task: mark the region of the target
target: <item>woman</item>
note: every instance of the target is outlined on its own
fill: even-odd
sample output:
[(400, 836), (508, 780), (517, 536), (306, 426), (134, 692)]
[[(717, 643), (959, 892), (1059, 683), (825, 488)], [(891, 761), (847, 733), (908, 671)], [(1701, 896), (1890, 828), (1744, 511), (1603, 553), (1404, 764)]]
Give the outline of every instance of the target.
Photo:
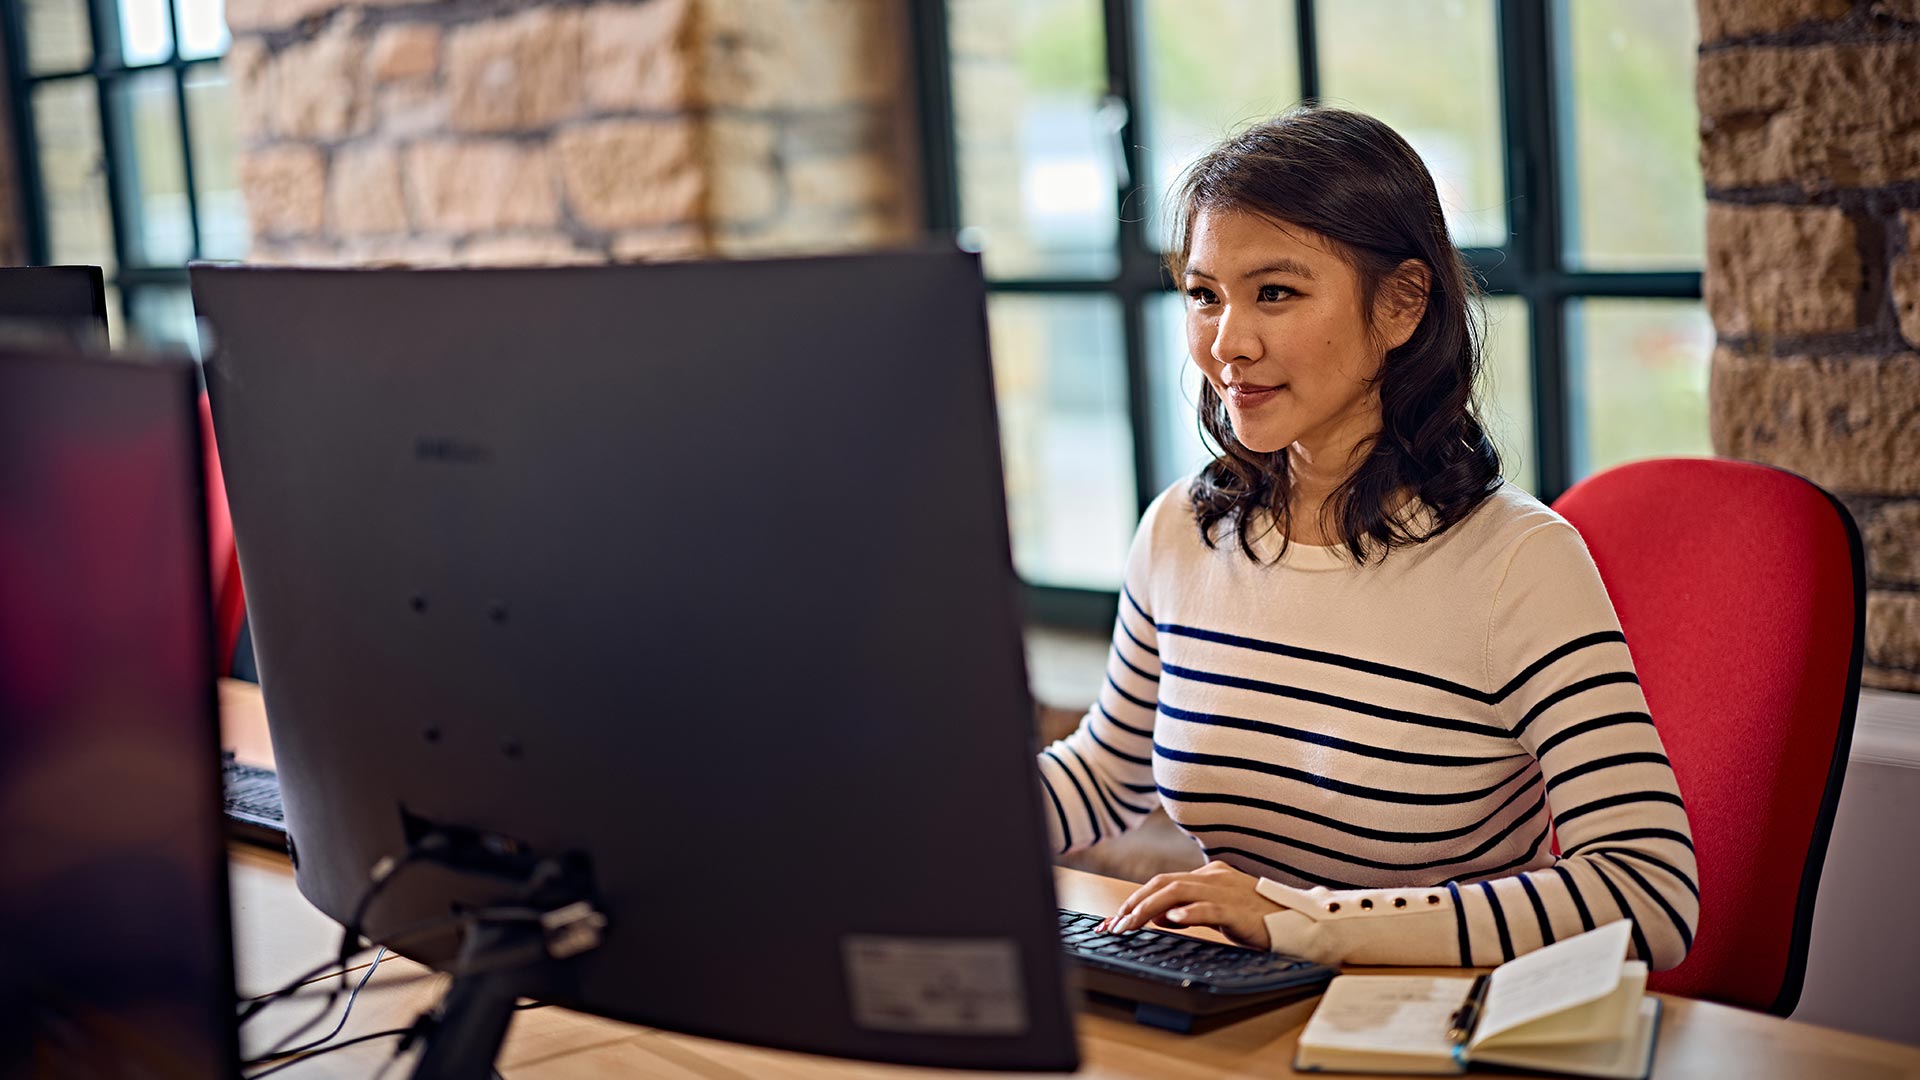
[(1240, 943), (1326, 962), (1485, 966), (1626, 916), (1637, 955), (1658, 970), (1678, 964), (1690, 946), (1699, 900), (1688, 821), (1604, 587), (1578, 534), (1557, 514), (1499, 477), (1499, 460), (1471, 404), (1480, 348), (1468, 312), (1470, 288), (1425, 166), (1385, 124), (1349, 111), (1307, 108), (1253, 128), (1202, 157), (1177, 191), (1178, 224), (1171, 268), (1185, 292), (1189, 355), (1205, 374), (1199, 419), (1223, 453), (1194, 478), (1167, 489), (1146, 511), (1131, 549), (1105, 685), (1081, 727), (1038, 757), (1060, 851), (1078, 850), (1139, 823), (1158, 802), (1213, 860), (1195, 872), (1158, 875), (1131, 895), (1105, 927), (1122, 933), (1149, 925), (1215, 927)]

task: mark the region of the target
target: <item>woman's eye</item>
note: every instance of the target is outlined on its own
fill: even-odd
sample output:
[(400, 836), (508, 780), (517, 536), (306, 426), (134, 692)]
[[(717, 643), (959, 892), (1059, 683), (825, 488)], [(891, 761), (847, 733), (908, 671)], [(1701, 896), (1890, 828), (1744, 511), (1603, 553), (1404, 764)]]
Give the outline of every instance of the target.
[(1271, 302), (1278, 301), (1286, 297), (1294, 295), (1294, 291), (1283, 286), (1270, 284), (1262, 286), (1259, 292), (1259, 299), (1263, 302)]
[(1187, 295), (1193, 303), (1204, 305), (1214, 303), (1214, 295), (1210, 290), (1203, 287), (1195, 287), (1187, 290)]

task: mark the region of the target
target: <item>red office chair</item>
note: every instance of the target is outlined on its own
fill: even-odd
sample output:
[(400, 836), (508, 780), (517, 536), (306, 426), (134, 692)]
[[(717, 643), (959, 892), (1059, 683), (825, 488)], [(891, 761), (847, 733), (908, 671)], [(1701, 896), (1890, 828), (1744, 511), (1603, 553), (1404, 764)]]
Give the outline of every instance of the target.
[(1756, 464), (1718, 459), (1661, 459), (1616, 467), (1577, 484), (1553, 505), (1583, 534), (1622, 623), (1648, 704), (1672, 763), (1689, 816), (1699, 865), (1701, 912), (1694, 944), (1682, 965), (1651, 977), (1652, 989), (1789, 1015), (1800, 996), (1816, 891), (1849, 752), (1862, 668), (1865, 598), (1862, 540), (1850, 514), (1824, 490), (1795, 474)]
[(220, 675), (230, 675), (245, 614), (245, 604), (235, 541), (215, 438), (209, 399), (204, 390), (198, 398), (204, 453), (207, 513), (217, 670)]

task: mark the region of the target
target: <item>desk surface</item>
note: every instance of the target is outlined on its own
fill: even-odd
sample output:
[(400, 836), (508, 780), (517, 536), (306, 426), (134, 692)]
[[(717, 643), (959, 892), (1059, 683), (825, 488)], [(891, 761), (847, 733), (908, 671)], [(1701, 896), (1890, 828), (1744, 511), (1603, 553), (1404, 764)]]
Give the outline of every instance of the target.
[[(952, 1071), (877, 1065), (748, 1047), (646, 1028), (551, 1007), (525, 1011), (515, 1018), (498, 1064), (506, 1080), (564, 1080), (621, 1076), (688, 1078), (805, 1078), (955, 1077)], [(1920, 1049), (1724, 1006), (1662, 995), (1666, 1006), (1654, 1069), (1655, 1077), (1847, 1078), (1920, 1077)], [(1240, 1078), (1290, 1076), (1295, 1038), (1316, 1003), (1310, 1000), (1188, 1037), (1136, 1025), (1122, 1010), (1091, 1006), (1078, 1017), (1083, 1079)], [(237, 979), (243, 997), (262, 993), (320, 962), (338, 947), (339, 927), (300, 896), (285, 857), (236, 845), (231, 860)], [(403, 958), (387, 957), (362, 992), (340, 1040), (406, 1025), (444, 991), (445, 978)], [(259, 695), (251, 686), (229, 682), (221, 690), (224, 737), (242, 760), (272, 764)], [(262, 1051), (319, 1010), (325, 988), (314, 983), (295, 1000), (269, 1009), (243, 1030), (243, 1049), (251, 1055)], [(395, 1042), (389, 1038), (356, 1046), (289, 1068), (289, 1080), (368, 1076), (390, 1057)], [(1055, 877), (1061, 906), (1109, 914), (1134, 887), (1127, 882), (1060, 868)], [(307, 1036), (331, 1027), (332, 1016)]]

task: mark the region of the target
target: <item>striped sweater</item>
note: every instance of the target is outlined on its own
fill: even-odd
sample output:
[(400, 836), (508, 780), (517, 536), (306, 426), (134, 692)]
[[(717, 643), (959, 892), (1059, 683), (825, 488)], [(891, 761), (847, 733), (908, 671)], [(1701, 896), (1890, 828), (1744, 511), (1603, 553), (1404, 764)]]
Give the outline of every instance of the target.
[(1267, 920), (1275, 950), (1332, 962), (1487, 966), (1623, 916), (1632, 921), (1634, 953), (1658, 970), (1678, 964), (1690, 946), (1698, 911), (1697, 876), (1687, 818), (1607, 593), (1578, 533), (1554, 512), (1509, 483), (1443, 536), (1356, 568), (1341, 549), (1292, 545), (1282, 561), (1271, 531), (1253, 543), (1260, 562), (1249, 561), (1224, 525), (1216, 549), (1203, 545), (1181, 482), (1148, 507), (1132, 545), (1103, 689), (1077, 730), (1038, 756), (1055, 845), (1064, 854), (1133, 828), (1159, 804), (1207, 855), (1253, 875), (1282, 910)]

